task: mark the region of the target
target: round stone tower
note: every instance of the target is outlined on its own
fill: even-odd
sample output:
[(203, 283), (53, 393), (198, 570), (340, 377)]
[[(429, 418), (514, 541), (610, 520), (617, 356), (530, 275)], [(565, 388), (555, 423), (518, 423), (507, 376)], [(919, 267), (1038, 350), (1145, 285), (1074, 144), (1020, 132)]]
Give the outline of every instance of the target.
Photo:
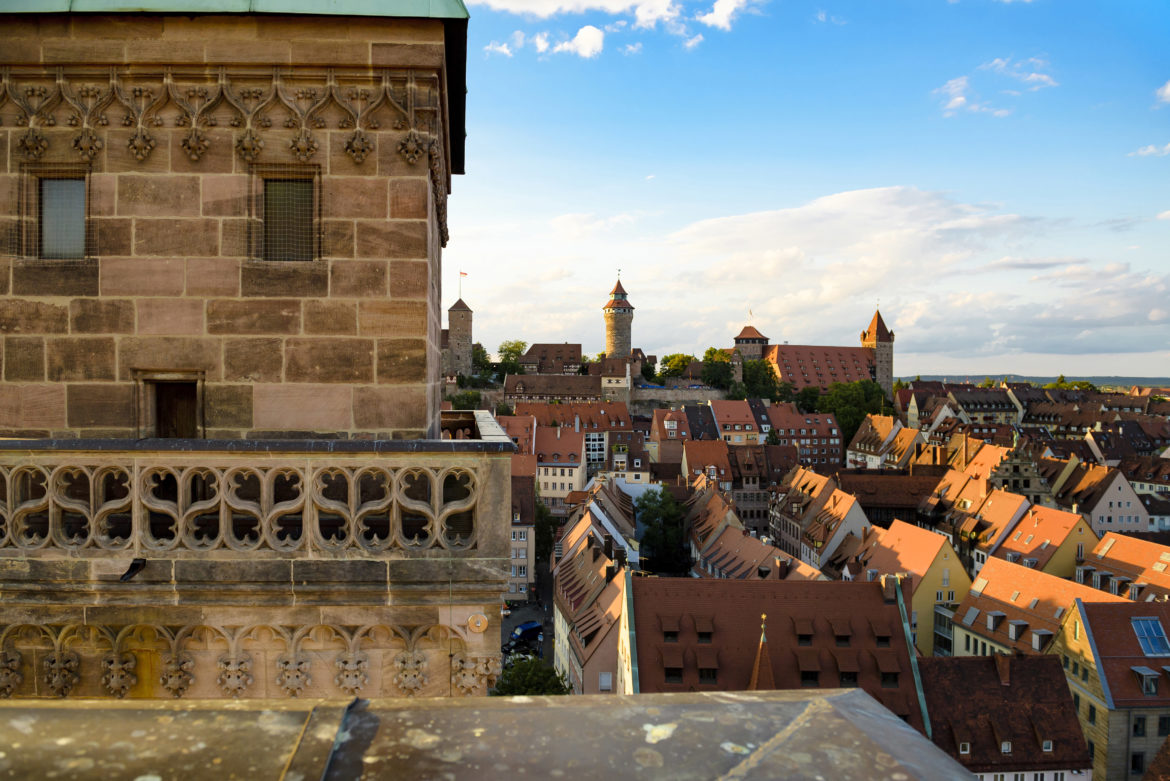
[(627, 358), (631, 352), (631, 331), (634, 307), (628, 302), (628, 296), (619, 279), (611, 292), (610, 299), (603, 309), (606, 328), (606, 356), (610, 358)]

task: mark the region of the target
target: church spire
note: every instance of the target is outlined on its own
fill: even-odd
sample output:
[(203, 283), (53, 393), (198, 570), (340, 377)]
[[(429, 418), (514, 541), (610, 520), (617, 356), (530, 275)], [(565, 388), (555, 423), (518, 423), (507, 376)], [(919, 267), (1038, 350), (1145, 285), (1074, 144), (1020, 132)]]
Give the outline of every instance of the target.
[(754, 666), (748, 688), (749, 691), (772, 690), (776, 689), (766, 637), (766, 614), (761, 614), (761, 633)]

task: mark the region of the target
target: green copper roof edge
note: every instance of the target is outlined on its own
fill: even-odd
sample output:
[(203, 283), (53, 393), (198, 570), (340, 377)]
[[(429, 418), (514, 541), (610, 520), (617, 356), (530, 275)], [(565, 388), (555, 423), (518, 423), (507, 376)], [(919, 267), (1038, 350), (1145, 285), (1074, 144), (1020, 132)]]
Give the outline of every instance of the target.
[(469, 14), (462, 0), (318, 0), (136, 0), (23, 0), (0, 0), (0, 13), (172, 13), (187, 14), (210, 13), (250, 13), (363, 16), (410, 18), (469, 19)]

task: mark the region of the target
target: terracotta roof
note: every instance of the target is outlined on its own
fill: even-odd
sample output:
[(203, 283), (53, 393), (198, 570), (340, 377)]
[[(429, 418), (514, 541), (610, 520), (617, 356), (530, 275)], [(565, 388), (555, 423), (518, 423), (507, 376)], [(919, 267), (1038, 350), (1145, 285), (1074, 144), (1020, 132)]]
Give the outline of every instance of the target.
[(1163, 458), (1152, 456), (1145, 456), (1122, 459), (1116, 467), (1131, 483), (1136, 482), (1148, 483), (1161, 486), (1161, 490), (1170, 491), (1170, 458)]
[(746, 325), (735, 338), (737, 342), (743, 339), (762, 339), (766, 340), (768, 338), (758, 331), (754, 326)]
[(616, 283), (610, 294), (611, 298), (619, 294), (624, 295), (628, 295), (626, 291), (622, 285), (619, 278)]
[[(1094, 652), (1097, 670), (1102, 679), (1110, 709), (1135, 707), (1146, 708), (1165, 708), (1170, 706), (1170, 687), (1167, 683), (1164, 666), (1170, 665), (1170, 652), (1165, 644), (1165, 634), (1170, 625), (1170, 602), (1131, 602), (1123, 600), (1109, 603), (1089, 597), (1077, 600), (1076, 606)], [(1153, 642), (1146, 650), (1139, 639), (1134, 619), (1153, 619), (1153, 626), (1161, 625), (1162, 643)], [(1143, 694), (1141, 674), (1133, 668), (1147, 668), (1154, 672), (1158, 682), (1156, 695)]]
[(547, 402), (517, 402), (515, 409), (516, 415), (526, 415), (534, 417), (539, 425), (544, 426), (558, 425), (576, 429), (579, 423), (582, 432), (621, 431), (630, 431), (634, 428), (625, 402), (579, 402), (552, 404)]
[(895, 428), (901, 428), (901, 422), (895, 417), (875, 414), (866, 415), (849, 445), (847, 450), (877, 455), (893, 435)]
[(892, 470), (840, 470), (834, 476), (842, 490), (855, 496), (864, 508), (915, 508), (936, 489), (940, 479), (937, 475), (913, 473), (907, 474)]
[[(820, 688), (838, 688), (842, 683), (839, 672), (856, 674), (857, 685), (921, 731), (923, 724), (906, 632), (900, 616), (892, 583), (887, 589), (882, 582), (796, 581), (665, 578), (632, 578), (631, 585), (640, 692), (703, 690), (746, 691), (755, 676), (757, 689), (766, 681), (766, 670), (755, 670), (760, 648), (760, 614), (767, 614), (767, 665), (777, 689), (802, 689), (802, 674), (815, 675)], [(679, 668), (681, 683), (666, 683), (666, 667)], [(700, 682), (699, 669), (716, 669), (716, 682)], [(699, 627), (710, 627), (710, 643), (699, 643)], [(677, 631), (676, 642), (668, 642), (663, 631)], [(896, 687), (888, 677), (883, 687), (883, 671), (896, 676)], [(848, 637), (848, 646), (838, 645), (838, 638)]]
[(752, 427), (749, 433), (757, 437), (760, 432), (749, 404), (746, 400), (710, 400), (709, 405), (716, 422), (720, 429), (721, 434), (730, 433), (726, 426), (731, 426), (730, 431), (734, 431), (737, 424), (741, 426), (741, 432), (747, 432), (742, 427), (746, 425)]
[(472, 311), (468, 305), (460, 298), (449, 308), (448, 312), (449, 311)]
[(1003, 460), (1009, 453), (1012, 448), (984, 444), (969, 461), (963, 471), (970, 477), (976, 479), (988, 479)]
[[(1049, 771), (1090, 769), (1092, 764), (1061, 663), (1058, 657), (1047, 655), (996, 655), (918, 659), (918, 663), (932, 729), (932, 741), (974, 773), (1012, 772), (1029, 774)], [(1010, 752), (1003, 752), (1003, 742), (1010, 742)], [(1051, 741), (1050, 751), (1044, 751), (1045, 741)], [(966, 744), (966, 753), (960, 752), (960, 743)]]
[[(801, 580), (826, 580), (820, 571), (785, 552), (750, 535), (741, 525), (727, 524), (717, 536), (708, 536), (692, 573), (700, 577), (725, 577), (739, 579)], [(761, 568), (766, 569), (766, 574), (761, 575)], [(716, 571), (709, 573), (708, 565)]]
[(879, 342), (892, 342), (894, 339), (893, 335), (886, 326), (878, 310), (876, 310), (869, 326), (863, 335), (866, 340), (873, 340)]
[(688, 481), (692, 480), (698, 473), (706, 473), (709, 467), (714, 466), (716, 470), (715, 478), (721, 481), (731, 482), (732, 478), (728, 444), (721, 440), (688, 440), (683, 447), (683, 467), (687, 472)]
[(513, 477), (526, 475), (535, 476), (538, 463), (536, 454), (513, 454), (511, 457), (511, 474)]
[(579, 399), (599, 399), (601, 394), (601, 385), (600, 376), (578, 375), (508, 375), (505, 380), (505, 396), (526, 395), (533, 395), (556, 398)]
[(578, 466), (584, 462), (584, 435), (565, 426), (553, 427), (537, 427), (534, 446), (539, 463), (543, 465), (554, 464), (561, 466)]
[(947, 543), (947, 538), (940, 534), (895, 519), (887, 530), (875, 526), (867, 529), (858, 555), (865, 570), (874, 569), (880, 574), (912, 573), (915, 577), (910, 582), (916, 587)]
[(516, 442), (518, 454), (531, 454), (533, 450), (533, 436), (537, 423), (536, 419), (531, 415), (522, 414), (518, 415), (497, 415), (495, 419), (507, 436)]
[[(1062, 621), (1077, 599), (1121, 602), (1123, 598), (1109, 594), (1023, 566), (991, 557), (978, 572), (970, 590), (955, 612), (954, 624), (1008, 648), (1025, 653), (1044, 652), (1059, 629)], [(1023, 622), (1016, 640), (1010, 638), (1010, 627), (1020, 625), (1013, 622)], [(987, 627), (990, 619), (993, 628)]]
[(1082, 575), (1086, 579), (1097, 573), (1108, 573), (1112, 576), (1128, 577), (1128, 582), (1141, 586), (1138, 599), (1142, 601), (1170, 595), (1170, 546), (1113, 532), (1106, 532), (1083, 560), (1083, 566), (1093, 570)]
[(518, 525), (533, 525), (535, 521), (535, 478), (534, 474), (520, 476), (513, 474), (511, 478), (511, 498), (513, 514), (512, 523)]
[[(1036, 569), (1044, 569), (1054, 554), (1083, 519), (1080, 514), (1033, 504), (1015, 526), (1009, 535), (992, 554), (999, 558), (1007, 558), (1008, 554), (1016, 554), (1021, 561), (1034, 560)], [(1089, 527), (1087, 534), (1082, 534), (1081, 540), (1088, 551), (1096, 542), (1096, 536)]]
[(762, 358), (773, 364), (780, 380), (792, 383), (796, 391), (808, 386), (826, 388), (834, 382), (846, 383), (874, 379), (875, 358), (873, 348), (775, 344), (765, 347)]

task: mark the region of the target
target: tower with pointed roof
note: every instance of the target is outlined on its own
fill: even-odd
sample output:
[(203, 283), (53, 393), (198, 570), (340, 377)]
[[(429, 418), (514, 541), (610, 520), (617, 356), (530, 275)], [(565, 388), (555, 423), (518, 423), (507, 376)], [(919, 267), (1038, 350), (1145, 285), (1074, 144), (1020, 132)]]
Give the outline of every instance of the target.
[(753, 325), (746, 325), (734, 340), (735, 347), (742, 355), (744, 360), (760, 360), (769, 343), (769, 338), (763, 335)]
[(611, 292), (609, 301), (603, 308), (606, 330), (606, 356), (610, 358), (627, 358), (631, 352), (631, 332), (634, 307), (628, 302), (628, 296), (619, 279)]
[(472, 347), (473, 343), (472, 330), (473, 312), (465, 302), (460, 298), (448, 309), (448, 331), (447, 345), (449, 352), (449, 362), (447, 367), (447, 373), (452, 376), (457, 375), (470, 376), (472, 372)]
[(882, 388), (889, 399), (893, 397), (893, 347), (895, 336), (886, 326), (878, 309), (875, 313), (866, 331), (862, 332), (860, 337), (862, 347), (874, 350), (874, 364), (875, 374), (874, 379)]

